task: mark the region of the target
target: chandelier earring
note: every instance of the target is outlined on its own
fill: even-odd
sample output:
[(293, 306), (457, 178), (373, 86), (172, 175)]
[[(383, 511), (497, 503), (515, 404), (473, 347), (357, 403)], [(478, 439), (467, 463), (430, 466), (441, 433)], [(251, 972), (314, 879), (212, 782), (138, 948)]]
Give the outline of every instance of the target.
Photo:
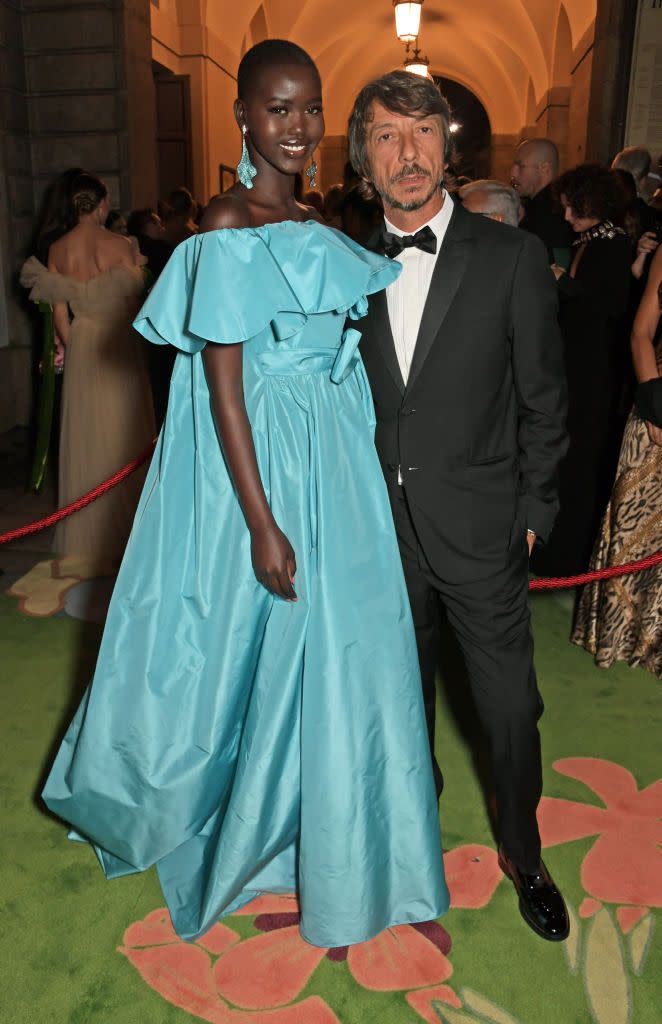
[(315, 160), (313, 159), (310, 165), (306, 170), (306, 174), (308, 178), (309, 184), (309, 189), (315, 189), (317, 186), (316, 176), (318, 168)]
[(246, 142), (247, 128), (245, 124), (242, 127), (242, 152), (241, 159), (237, 167), (237, 173), (240, 181), (245, 188), (249, 189), (253, 189), (253, 180), (257, 174), (257, 170), (251, 161)]

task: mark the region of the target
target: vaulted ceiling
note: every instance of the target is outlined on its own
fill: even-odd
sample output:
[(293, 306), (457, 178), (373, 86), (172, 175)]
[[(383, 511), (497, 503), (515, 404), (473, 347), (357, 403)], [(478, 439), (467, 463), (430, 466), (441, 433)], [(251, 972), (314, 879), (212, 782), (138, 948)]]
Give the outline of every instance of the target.
[[(569, 85), (573, 52), (595, 21), (596, 0), (424, 0), (420, 39), (421, 51), (429, 57), (433, 72), (454, 79), (472, 90), (487, 110), (493, 133), (516, 133), (531, 120), (537, 106), (551, 87)], [(244, 48), (267, 36), (291, 39), (304, 47), (316, 60), (323, 77), (328, 134), (343, 134), (352, 99), (365, 80), (402, 64), (404, 47), (395, 36), (392, 0), (240, 0), (160, 0), (160, 6), (176, 7), (180, 24), (197, 22), (221, 42), (233, 74)]]

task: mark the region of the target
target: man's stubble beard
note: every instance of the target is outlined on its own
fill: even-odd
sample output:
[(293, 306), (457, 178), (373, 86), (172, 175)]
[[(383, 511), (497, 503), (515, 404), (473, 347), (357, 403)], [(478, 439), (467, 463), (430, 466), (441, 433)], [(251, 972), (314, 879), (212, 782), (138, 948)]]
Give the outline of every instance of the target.
[(429, 191), (425, 196), (417, 198), (408, 203), (406, 200), (400, 200), (391, 195), (388, 191), (380, 192), (383, 203), (395, 209), (405, 212), (412, 212), (422, 208), (426, 205), (439, 189), (443, 188), (443, 180), (437, 184), (432, 186)]

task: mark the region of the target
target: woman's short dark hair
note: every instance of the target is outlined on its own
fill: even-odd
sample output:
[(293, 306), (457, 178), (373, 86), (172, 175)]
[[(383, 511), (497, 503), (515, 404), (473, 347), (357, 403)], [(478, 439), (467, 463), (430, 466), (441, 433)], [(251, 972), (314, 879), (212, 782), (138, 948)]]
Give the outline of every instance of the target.
[(369, 82), (358, 95), (349, 119), (348, 131), (350, 160), (356, 170), (364, 179), (369, 180), (371, 173), (367, 152), (367, 137), (368, 127), (372, 119), (372, 105), (374, 101), (381, 103), (386, 109), (396, 114), (423, 118), (437, 114), (441, 119), (444, 137), (444, 161), (448, 162), (452, 156), (453, 149), (450, 129), (451, 113), (450, 106), (438, 87), (432, 80), (404, 71), (393, 71)]
[(69, 227), (74, 227), (82, 216), (92, 213), (106, 197), (109, 193), (106, 186), (97, 176), (83, 171), (72, 180), (69, 193)]
[(315, 63), (308, 53), (295, 43), (280, 39), (266, 39), (250, 48), (241, 60), (237, 75), (237, 87), (239, 99), (245, 100), (253, 87), (260, 72), (266, 67), (298, 65), (308, 67), (319, 77), (319, 72)]
[(618, 225), (622, 224), (625, 211), (625, 200), (622, 188), (612, 171), (597, 164), (586, 163), (565, 172), (558, 177), (553, 184), (553, 191), (559, 199), (562, 195), (577, 217), (586, 218), (596, 218), (600, 220), (610, 220)]

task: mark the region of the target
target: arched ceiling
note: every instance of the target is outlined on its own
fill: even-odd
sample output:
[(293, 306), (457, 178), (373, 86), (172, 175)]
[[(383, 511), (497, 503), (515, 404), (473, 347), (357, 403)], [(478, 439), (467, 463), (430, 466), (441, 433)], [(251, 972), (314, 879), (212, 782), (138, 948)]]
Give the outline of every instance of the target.
[[(594, 22), (598, 0), (477, 0), (424, 0), (420, 38), (421, 52), (429, 56), (433, 72), (454, 79), (472, 90), (486, 107), (493, 133), (517, 133), (526, 123), (532, 104), (538, 104), (553, 85), (566, 85), (572, 51)], [(343, 134), (354, 94), (369, 78), (401, 65), (405, 47), (395, 37), (392, 0), (245, 0), (240, 6), (236, 0), (161, 0), (161, 5), (176, 6), (179, 23), (196, 21), (223, 43), (224, 50), (240, 58), (243, 43), (256, 41), (256, 25), (271, 37), (289, 38), (303, 46), (317, 61), (323, 80), (328, 134)]]

